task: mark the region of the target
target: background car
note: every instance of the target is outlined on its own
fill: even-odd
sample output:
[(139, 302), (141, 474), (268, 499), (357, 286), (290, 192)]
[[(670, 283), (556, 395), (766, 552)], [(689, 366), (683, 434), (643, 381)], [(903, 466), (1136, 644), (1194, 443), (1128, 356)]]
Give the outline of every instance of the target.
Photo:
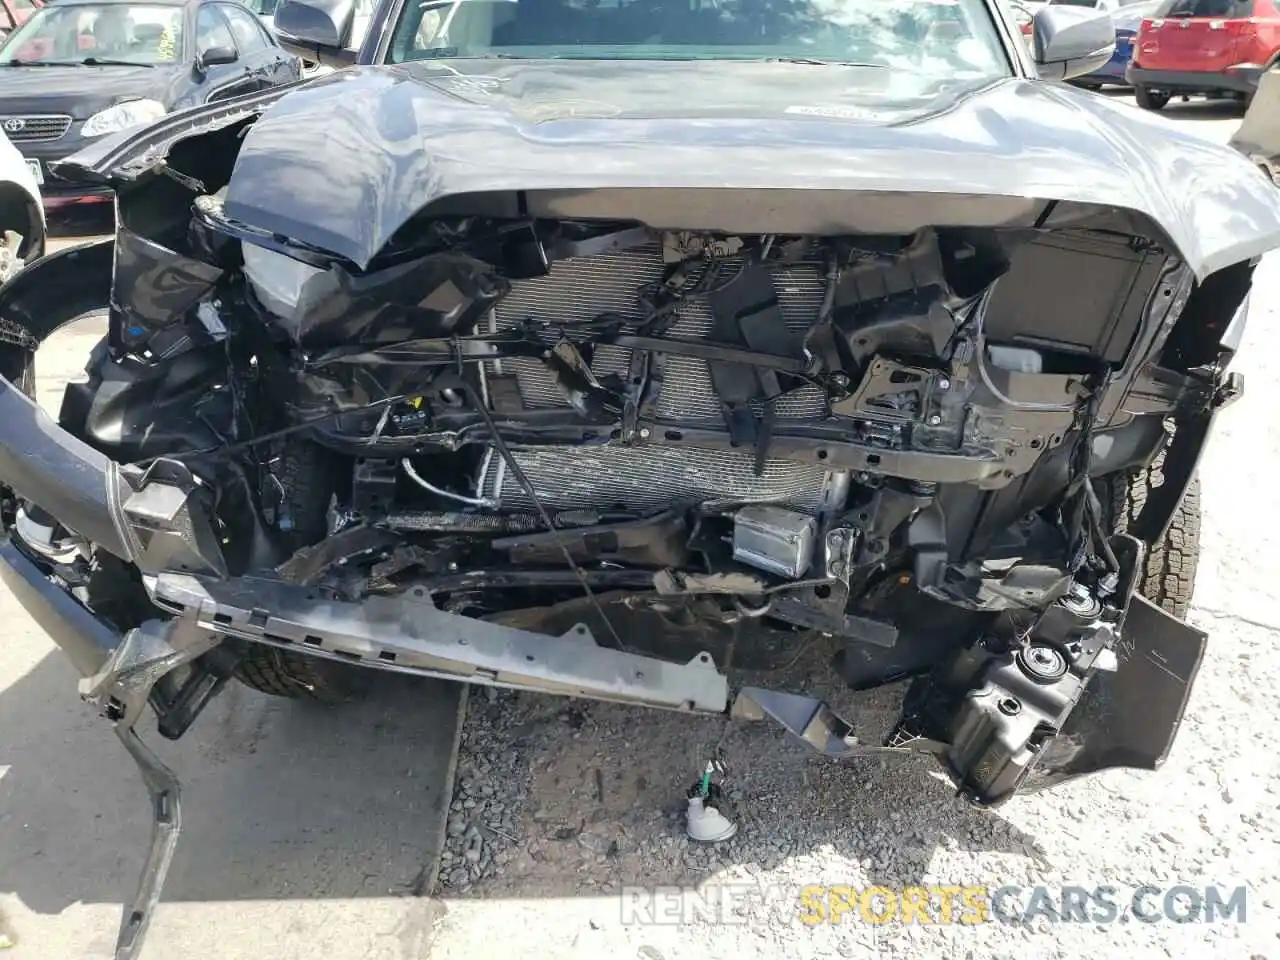
[[(1109, 85), (1127, 87), (1126, 70), (1131, 59), (1134, 39), (1143, 20), (1154, 15), (1163, 0), (1123, 0), (1118, 5), (1112, 4), (1109, 12), (1115, 27), (1115, 51), (1107, 64), (1090, 74), (1072, 81), (1077, 86), (1097, 90)], [(1052, 0), (1052, 2), (1070, 3), (1074, 0)]]
[(1036, 11), (1046, 5), (1046, 0), (1018, 0), (1011, 4), (1019, 30), (1029, 45), (1034, 32), (1034, 19)]
[(47, 179), (48, 162), (70, 155), (97, 138), (139, 124), (151, 122), (176, 109), (254, 92), (301, 79), (301, 61), (281, 48), (272, 34), (241, 4), (219, 0), (55, 0), (39, 10), (0, 45), (0, 127), (28, 160), (50, 206), (109, 196), (100, 186)]
[(1237, 98), (1248, 104), (1256, 90), (1260, 76), (1274, 63), (1280, 50), (1280, 12), (1274, 0), (1164, 0), (1150, 19), (1143, 20), (1134, 43), (1134, 54), (1125, 75), (1135, 90), (1135, 101), (1146, 110), (1161, 110), (1173, 96), (1198, 95)]
[(40, 192), (31, 165), (1, 132), (0, 135), (0, 283), (4, 283), (27, 262), (43, 255), (45, 240), (45, 221)]
[(0, 0), (0, 41), (14, 29), (26, 21), (36, 9), (43, 5), (43, 0)]

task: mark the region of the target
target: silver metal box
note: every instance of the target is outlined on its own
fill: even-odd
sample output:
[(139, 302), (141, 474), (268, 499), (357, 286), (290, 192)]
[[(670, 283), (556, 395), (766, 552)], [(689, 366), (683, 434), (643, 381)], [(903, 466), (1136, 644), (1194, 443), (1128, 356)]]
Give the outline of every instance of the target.
[(787, 578), (798, 579), (808, 571), (812, 560), (818, 525), (814, 517), (781, 507), (765, 505), (752, 505), (740, 509), (734, 514), (733, 545), (733, 556), (735, 560)]

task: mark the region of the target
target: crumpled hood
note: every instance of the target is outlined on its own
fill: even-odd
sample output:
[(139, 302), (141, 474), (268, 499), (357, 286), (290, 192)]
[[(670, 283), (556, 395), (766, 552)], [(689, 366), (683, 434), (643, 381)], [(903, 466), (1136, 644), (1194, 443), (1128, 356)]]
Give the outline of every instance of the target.
[(1241, 156), (1133, 109), (1059, 84), (1015, 78), (940, 83), (899, 70), (758, 62), (456, 61), (347, 69), (300, 88), (272, 104), (246, 134), (225, 198), (228, 216), (367, 265), (411, 215), (443, 197), (482, 191), (635, 188), (820, 189), (1060, 200), (1130, 209), (1150, 219), (1200, 277), (1280, 245), (1280, 193)]

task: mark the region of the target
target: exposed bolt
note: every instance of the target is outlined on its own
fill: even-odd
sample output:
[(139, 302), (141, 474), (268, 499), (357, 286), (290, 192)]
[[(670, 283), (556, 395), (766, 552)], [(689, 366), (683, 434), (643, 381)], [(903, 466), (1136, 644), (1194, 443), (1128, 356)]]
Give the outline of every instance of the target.
[(456, 572), (459, 568), (458, 563), (454, 561), (450, 561), (447, 566), (450, 572)]
[(1029, 661), (1043, 667), (1051, 667), (1056, 665), (1058, 661), (1051, 649), (1044, 647), (1033, 646), (1028, 650), (1027, 655)]
[(640, 438), (644, 439), (648, 439), (651, 435), (651, 430), (648, 428), (641, 428), (639, 431)]
[(1021, 703), (1015, 698), (1009, 697), (1000, 700), (997, 705), (998, 709), (1003, 713), (1009, 716), (1016, 716), (1021, 710)]
[(945, 378), (941, 378), (937, 383), (939, 389), (944, 391), (950, 389), (951, 384), (949, 379)]
[(936, 426), (942, 424), (942, 419), (940, 415), (935, 414), (929, 416), (928, 421), (929, 425)]

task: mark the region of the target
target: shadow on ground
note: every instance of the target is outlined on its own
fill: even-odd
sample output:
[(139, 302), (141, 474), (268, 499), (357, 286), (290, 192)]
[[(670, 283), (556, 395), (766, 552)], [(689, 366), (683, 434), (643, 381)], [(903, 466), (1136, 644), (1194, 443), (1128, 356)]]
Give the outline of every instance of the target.
[[(851, 859), (866, 861), (871, 881), (908, 885), (924, 877), (937, 844), (1039, 856), (1032, 842), (993, 816), (964, 809), (927, 763), (901, 758), (840, 764), (816, 761), (768, 725), (729, 728), (718, 718), (701, 719), (523, 694), (492, 701), (477, 693), (481, 714), (468, 734), (468, 780), (479, 757), (508, 751), (514, 759), (513, 775), (529, 777), (530, 790), (499, 880), (468, 892), (491, 897), (540, 897), (597, 894), (617, 886), (694, 883), (719, 867), (750, 862), (764, 870), (809, 852), (804, 845), (817, 836)], [(415, 896), (427, 894), (437, 862), (437, 834), (449, 801), (443, 791), (460, 686), (380, 675), (375, 701), (336, 708), (274, 700), (232, 684), (177, 745), (159, 740), (147, 722), (145, 734), (184, 780), (184, 833), (164, 896), (165, 902)], [(37, 913), (56, 913), (76, 902), (120, 902), (135, 882), (149, 833), (148, 808), (133, 766), (105, 723), (75, 697), (73, 670), (54, 652), (0, 694), (1, 762), (9, 767), (0, 783), (0, 893), (13, 893)], [(718, 740), (729, 758), (759, 758), (750, 768), (734, 770), (731, 796), (739, 806), (742, 834), (729, 845), (707, 849), (684, 843), (680, 815), (690, 756)], [(873, 826), (881, 821), (909, 840), (886, 850)], [(496, 731), (485, 710), (516, 720)]]
[[(922, 883), (939, 848), (996, 851), (1039, 859), (1043, 854), (1035, 842), (994, 813), (975, 810), (959, 799), (932, 759), (916, 755), (878, 755), (839, 763), (819, 757), (771, 722), (733, 725), (720, 717), (696, 717), (660, 711), (643, 712), (617, 705), (473, 691), (458, 766), (458, 778), (442, 875), (446, 896), (523, 897), (589, 895), (631, 886), (694, 885), (726, 871), (804, 875), (807, 856), (829, 847), (851, 871), (834, 882), (907, 886)], [(900, 684), (857, 695), (844, 688), (825, 662), (831, 650), (815, 641), (780, 674), (735, 674), (734, 682), (769, 685), (826, 699), (851, 720), (862, 743), (878, 743), (895, 718), (903, 689)], [(724, 759), (726, 793), (740, 831), (730, 842), (710, 847), (684, 838), (685, 792), (714, 754)], [(508, 792), (490, 789), (498, 781), (527, 785), (516, 817), (509, 810)], [(482, 839), (484, 861), (479, 866), (466, 860), (467, 832), (474, 829)]]
[[(184, 781), (184, 831), (164, 895), (168, 901), (350, 897), (424, 893), (434, 877), (444, 819), (461, 687), (379, 674), (376, 699), (338, 709), (273, 699), (233, 684), (204, 713), (186, 737), (174, 744), (159, 739), (149, 715), (138, 728)], [(132, 891), (149, 837), (149, 808), (134, 766), (107, 724), (76, 698), (74, 671), (53, 652), (0, 694), (0, 764), (9, 767), (0, 781), (0, 893), (14, 892), (34, 912), (55, 913), (75, 902), (119, 902)]]
[[(1173, 120), (1211, 121), (1230, 120), (1239, 120), (1244, 114), (1244, 105), (1242, 101), (1231, 99), (1214, 99), (1194, 98), (1187, 101), (1175, 97), (1157, 115)], [(1122, 100), (1130, 100), (1133, 96), (1133, 90), (1128, 88), (1109, 86), (1097, 91), (1111, 99)]]
[(1193, 99), (1188, 101), (1172, 100), (1159, 114), (1170, 119), (1204, 121), (1238, 120), (1242, 118), (1245, 110), (1243, 103), (1237, 100), (1215, 100)]

